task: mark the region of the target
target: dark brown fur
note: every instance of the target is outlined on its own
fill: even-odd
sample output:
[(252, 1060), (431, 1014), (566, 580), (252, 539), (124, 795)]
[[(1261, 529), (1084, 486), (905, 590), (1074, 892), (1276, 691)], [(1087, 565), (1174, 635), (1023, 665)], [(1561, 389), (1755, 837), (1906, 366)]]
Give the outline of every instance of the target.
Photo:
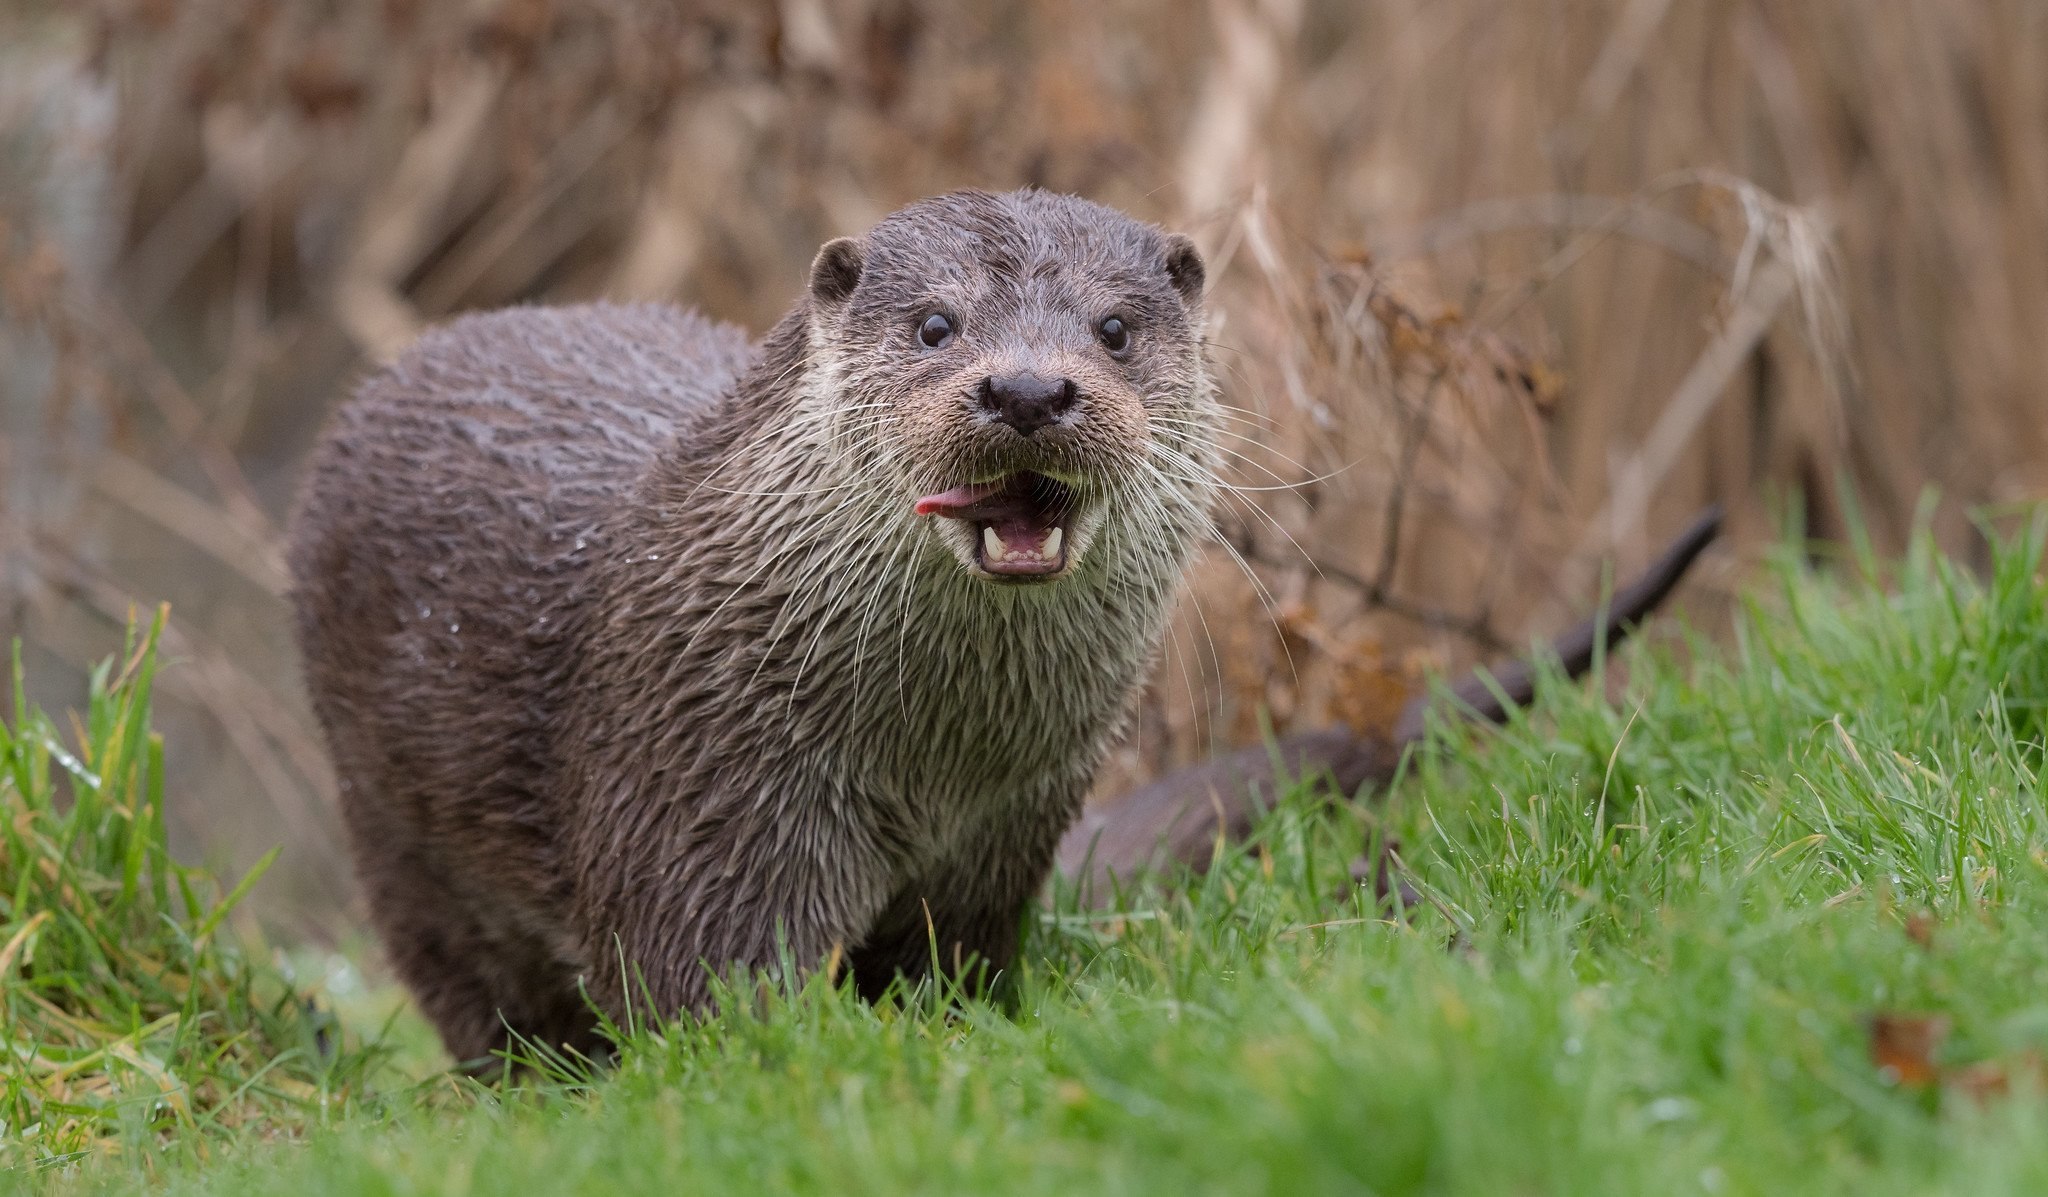
[[(310, 469), (290, 554), (307, 679), (336, 762), (353, 855), (386, 949), (457, 1058), (481, 1057), (517, 1033), (589, 1047), (594, 1023), (578, 985), (615, 1016), (642, 979), (657, 1011), (703, 1007), (713, 974), (789, 958), (808, 968), (842, 948), (864, 992), (940, 961), (1008, 964), (1025, 902), (1038, 887), (1151, 658), (1213, 492), (1213, 401), (1200, 354), (1200, 261), (1187, 242), (1082, 200), (1028, 192), (929, 199), (820, 252), (807, 296), (758, 346), (733, 329), (666, 306), (531, 308), (465, 318), (427, 336), (341, 408)], [(1059, 473), (1084, 495), (1062, 578), (1020, 586), (977, 574), (972, 526), (911, 515), (917, 495), (1011, 469)], [(1072, 419), (1023, 437), (972, 401), (978, 380), (1008, 368), (1072, 378), (1082, 399)], [(930, 352), (915, 341), (919, 319), (935, 309), (960, 321), (956, 344)], [(1105, 353), (1095, 323), (1114, 311), (1134, 329), (1127, 358)]]

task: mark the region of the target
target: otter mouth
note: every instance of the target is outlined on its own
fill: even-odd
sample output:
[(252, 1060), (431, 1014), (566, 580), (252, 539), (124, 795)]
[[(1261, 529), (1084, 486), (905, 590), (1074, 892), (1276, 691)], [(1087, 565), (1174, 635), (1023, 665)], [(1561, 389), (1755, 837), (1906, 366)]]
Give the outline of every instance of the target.
[(1067, 533), (1079, 497), (1072, 487), (1046, 475), (1023, 471), (985, 482), (965, 484), (917, 499), (915, 513), (967, 522), (975, 531), (975, 561), (980, 570), (993, 577), (1023, 580), (1048, 578), (1064, 571), (1068, 558)]

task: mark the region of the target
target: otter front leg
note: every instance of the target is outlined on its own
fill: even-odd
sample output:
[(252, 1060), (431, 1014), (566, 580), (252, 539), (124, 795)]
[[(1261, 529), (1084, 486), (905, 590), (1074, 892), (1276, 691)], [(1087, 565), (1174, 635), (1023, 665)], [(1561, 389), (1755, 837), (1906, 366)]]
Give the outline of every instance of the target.
[(926, 888), (902, 890), (890, 901), (865, 938), (848, 955), (857, 990), (870, 1002), (878, 998), (898, 975), (916, 981), (937, 971), (964, 984), (972, 992), (978, 992), (1009, 966), (1015, 955), (1026, 902), (1023, 898), (1005, 903), (962, 906), (926, 896)]
[(886, 867), (861, 832), (831, 818), (826, 805), (758, 802), (749, 797), (697, 803), (691, 820), (673, 831), (639, 824), (636, 834), (610, 836), (600, 851), (582, 850), (578, 920), (590, 969), (589, 992), (598, 1006), (616, 1019), (707, 1010), (716, 978), (775, 966), (785, 957), (800, 969), (816, 968), (838, 947), (859, 941), (887, 898)]
[(1043, 804), (1055, 816), (980, 838), (977, 850), (952, 861), (934, 874), (897, 889), (849, 957), (858, 990), (872, 1001), (899, 973), (914, 980), (928, 975), (935, 969), (977, 993), (1012, 965), (1028, 908), (1049, 874), (1054, 847), (1065, 823), (1057, 813), (1079, 805), (1079, 788), (1069, 797)]

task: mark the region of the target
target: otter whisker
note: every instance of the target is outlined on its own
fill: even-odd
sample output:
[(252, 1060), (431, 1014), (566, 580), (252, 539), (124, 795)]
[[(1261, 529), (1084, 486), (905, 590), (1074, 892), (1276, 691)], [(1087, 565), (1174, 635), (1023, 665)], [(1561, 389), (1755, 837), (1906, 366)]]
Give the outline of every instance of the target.
[[(1296, 487), (1307, 484), (1302, 482), (1288, 482), (1284, 476), (1245, 453), (1220, 440), (1212, 442), (1211, 447), (1238, 459), (1251, 468), (1258, 470), (1288, 487)], [(1155, 414), (1150, 418), (1158, 425), (1189, 431), (1202, 432), (1209, 431), (1203, 426), (1194, 422)], [(1259, 442), (1246, 439), (1245, 443), (1258, 444), (1260, 448), (1278, 458), (1282, 462), (1305, 472), (1310, 472), (1311, 468), (1289, 456)]]
[[(885, 475), (885, 467), (878, 464), (865, 475), (824, 486), (789, 490), (745, 490), (717, 487), (701, 484), (699, 489), (709, 490), (715, 493), (740, 497), (785, 498), (807, 497), (861, 488)], [(842, 434), (866, 431), (867, 425), (854, 425), (833, 430)]]
[(897, 692), (899, 711), (907, 723), (911, 718), (908, 699), (906, 659), (910, 618), (910, 607), (909, 603), (915, 571), (906, 569), (899, 584), (899, 624), (897, 640)]
[(833, 511), (821, 510), (810, 515), (810, 523), (799, 527), (797, 535), (773, 553), (762, 558), (750, 573), (737, 584), (699, 624), (697, 631), (683, 647), (680, 655), (688, 657), (706, 630), (716, 627), (719, 615), (756, 580), (791, 553), (805, 547), (809, 535), (819, 530), (833, 518)]
[[(1223, 669), (1220, 655), (1199, 593), (1193, 587), (1182, 587), (1193, 608), (1208, 650), (1210, 669), (1219, 687), (1224, 684)], [(1210, 743), (1213, 743), (1214, 727), (1212, 722), (1209, 728)]]
[[(1211, 538), (1223, 548), (1251, 584), (1275, 631), (1292, 677), (1299, 684), (1299, 674), (1286, 643), (1285, 628), (1278, 614), (1277, 600), (1241, 553), (1211, 523), (1206, 530)], [(1185, 483), (1194, 484), (1194, 480), (1177, 479)]]
[(1285, 431), (1280, 425), (1269, 418), (1246, 409), (1235, 407), (1216, 401), (1202, 415), (1216, 420), (1221, 425), (1235, 425), (1231, 434), (1253, 440), (1256, 435), (1275, 433)]
[[(842, 588), (830, 604), (821, 610), (813, 608), (813, 601), (838, 574), (831, 566), (833, 552), (843, 555), (875, 547), (872, 541), (862, 543), (843, 535), (836, 540), (827, 539), (814, 544), (813, 561), (806, 567), (807, 581), (784, 605), (783, 611), (771, 627), (771, 634), (763, 650), (762, 660), (756, 670), (756, 679), (784, 633), (801, 614), (816, 619), (818, 627), (810, 646), (801, 657), (790, 688), (790, 697), (793, 701), (812, 652), (833, 618), (845, 604), (849, 590)], [(828, 554), (822, 564), (815, 560), (819, 550)], [(861, 531), (873, 525), (865, 521), (858, 526)]]
[[(1319, 577), (1323, 574), (1319, 563), (1299, 542), (1278, 518), (1259, 504), (1245, 497), (1243, 493), (1226, 486), (1219, 486), (1218, 490), (1222, 496), (1239, 504), (1245, 511), (1265, 521), (1280, 533)], [(1189, 466), (1196, 464), (1190, 461)]]
[(846, 490), (857, 484), (853, 482), (844, 482), (829, 486), (796, 490), (742, 490), (708, 486), (701, 487), (718, 494), (738, 497), (777, 498), (793, 498), (808, 497)]
[[(809, 610), (812, 596), (829, 582), (834, 553), (851, 553), (858, 548), (858, 541), (846, 535), (813, 539), (818, 531), (844, 531), (844, 512), (835, 508), (819, 508), (793, 547), (809, 550), (809, 558), (795, 589), (782, 604), (782, 610), (770, 625), (770, 635), (760, 650), (760, 661), (756, 666), (752, 680), (759, 680), (787, 626)], [(825, 553), (825, 560), (819, 563), (819, 553)], [(854, 484), (863, 481), (856, 477)]]
[(1188, 659), (1193, 651), (1182, 649), (1179, 627), (1169, 623), (1167, 651), (1174, 659), (1181, 675), (1191, 717), (1194, 721), (1197, 743), (1206, 750), (1208, 736), (1203, 724), (1205, 707), (1196, 697), (1196, 688)]
[[(841, 588), (828, 601), (822, 609), (809, 609), (807, 615), (816, 625), (809, 643), (805, 646), (792, 676), (784, 706), (786, 717), (793, 716), (796, 700), (801, 688), (803, 676), (818, 646), (828, 631), (832, 630), (835, 620), (854, 592)], [(806, 606), (826, 589), (821, 581), (805, 597), (804, 602)], [(770, 640), (770, 648), (781, 639), (782, 631), (776, 631)], [(821, 577), (831, 572), (829, 568), (819, 570)], [(855, 551), (852, 547), (842, 546), (842, 551)]]
[(1283, 657), (1287, 664), (1292, 682), (1298, 688), (1302, 682), (1288, 645), (1284, 625), (1278, 615), (1277, 600), (1235, 546), (1217, 531), (1212, 531), (1212, 537), (1217, 544), (1221, 545), (1251, 583), (1274, 629)]
[[(869, 637), (873, 627), (875, 614), (880, 610), (880, 598), (885, 592), (882, 587), (870, 587), (861, 608), (852, 673), (860, 692), (865, 694), (865, 687), (859, 685)], [(889, 561), (892, 566), (896, 565), (899, 554), (913, 543), (913, 538), (917, 531), (913, 525), (904, 524), (891, 542)], [(906, 565), (901, 572), (908, 574), (909, 570)]]
[[(1272, 486), (1249, 486), (1230, 483), (1219, 478), (1212, 477), (1205, 484), (1238, 494), (1256, 494), (1298, 491), (1305, 487), (1326, 481), (1363, 464), (1362, 460), (1352, 462), (1334, 471), (1296, 482)], [(1173, 480), (1193, 484), (1195, 480), (1166, 475)]]
[[(843, 416), (848, 412), (890, 408), (891, 404), (879, 402), (824, 412), (785, 423), (779, 433), (784, 435), (793, 430), (814, 426), (826, 426), (834, 436), (852, 436), (884, 425), (889, 421), (887, 416), (870, 416), (858, 421), (844, 421)], [(835, 492), (859, 486), (865, 479), (855, 478), (825, 486), (796, 490), (738, 489), (710, 485), (708, 478), (698, 486), (716, 493), (744, 497), (765, 497), (769, 498), (800, 497)]]
[[(732, 447), (728, 453), (705, 469), (698, 484), (698, 489), (721, 474), (723, 470), (748, 453), (776, 442), (783, 432), (773, 421), (767, 421), (756, 432), (753, 438)], [(794, 356), (791, 361), (758, 388), (763, 393), (774, 393), (793, 375), (810, 372), (814, 365), (807, 348)]]

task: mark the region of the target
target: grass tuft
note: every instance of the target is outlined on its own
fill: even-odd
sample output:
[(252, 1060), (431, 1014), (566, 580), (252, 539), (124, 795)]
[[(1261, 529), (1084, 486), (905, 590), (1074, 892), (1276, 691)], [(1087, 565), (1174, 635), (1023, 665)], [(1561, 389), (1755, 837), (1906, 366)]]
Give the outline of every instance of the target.
[[(1923, 548), (1892, 567), (1853, 557), (1825, 572), (1788, 552), (1736, 622), (1730, 648), (1687, 639), (1627, 649), (1621, 695), (1551, 676), (1533, 706), (1499, 730), (1444, 724), (1382, 799), (1356, 805), (1300, 788), (1204, 875), (1135, 886), (1116, 911), (1084, 911), (1060, 894), (1034, 913), (1024, 953), (990, 1001), (931, 982), (872, 1005), (821, 971), (733, 980), (716, 1015), (618, 1026), (619, 1059), (607, 1068), (537, 1052), (501, 1086), (447, 1080), (356, 1111), (282, 1149), (247, 1129), (213, 1159), (159, 1170), (167, 1192), (271, 1194), (444, 1193), (1367, 1192), (1379, 1194), (2033, 1194), (2048, 1185), (2048, 807), (2040, 786), (2048, 676), (2047, 516), (1992, 544), (1993, 569), (1978, 577)], [(1392, 837), (1421, 906), (1389, 920), (1346, 870), (1363, 837)], [(133, 1171), (94, 1165), (68, 1178), (94, 1193), (132, 1190)]]
[(85, 711), (61, 727), (24, 695), (18, 644), (13, 655), (11, 720), (0, 728), (0, 1165), (44, 1170), (94, 1155), (119, 1154), (141, 1169), (162, 1149), (204, 1154), (207, 1141), (257, 1125), (265, 1134), (319, 1120), (347, 1096), (370, 1056), (343, 1050), (337, 1028), (266, 959), (243, 949), (226, 920), (275, 856), (274, 852), (232, 885), (171, 857), (165, 825), (163, 743), (150, 726), (150, 702), (165, 614), (161, 609), (146, 627), (131, 626), (122, 653), (93, 670)]

